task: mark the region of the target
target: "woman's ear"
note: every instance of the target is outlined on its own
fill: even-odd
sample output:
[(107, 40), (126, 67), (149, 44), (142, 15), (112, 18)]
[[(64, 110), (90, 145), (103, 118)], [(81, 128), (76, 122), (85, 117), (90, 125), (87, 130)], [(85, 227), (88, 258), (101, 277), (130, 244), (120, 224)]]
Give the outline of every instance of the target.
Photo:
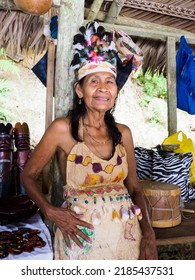
[(83, 92), (81, 87), (79, 83), (77, 81), (74, 86), (75, 91), (79, 98), (82, 98), (83, 96)]

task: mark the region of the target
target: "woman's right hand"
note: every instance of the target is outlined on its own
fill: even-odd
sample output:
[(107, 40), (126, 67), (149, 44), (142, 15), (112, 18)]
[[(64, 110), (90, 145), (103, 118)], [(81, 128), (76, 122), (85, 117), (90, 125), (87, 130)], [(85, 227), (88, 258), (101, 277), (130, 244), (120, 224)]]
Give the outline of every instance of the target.
[(89, 237), (82, 232), (79, 228), (79, 226), (87, 227), (88, 228), (93, 230), (94, 229), (93, 225), (82, 220), (81, 221), (82, 215), (83, 214), (77, 214), (71, 210), (66, 208), (62, 208), (52, 207), (52, 211), (48, 214), (49, 219), (51, 219), (60, 230), (61, 231), (67, 246), (67, 247), (71, 249), (70, 239), (72, 239), (80, 248), (84, 248), (82, 243), (79, 239), (78, 237), (80, 237), (85, 240), (85, 241), (90, 243), (91, 241)]

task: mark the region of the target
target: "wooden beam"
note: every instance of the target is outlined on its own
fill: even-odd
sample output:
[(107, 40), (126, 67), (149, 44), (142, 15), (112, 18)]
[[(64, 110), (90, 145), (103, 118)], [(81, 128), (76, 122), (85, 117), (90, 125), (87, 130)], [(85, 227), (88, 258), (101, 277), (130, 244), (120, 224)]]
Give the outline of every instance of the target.
[(90, 9), (89, 10), (87, 17), (87, 20), (91, 21), (95, 20), (100, 9), (102, 4), (104, 1), (105, 0), (94, 0), (92, 4)]
[[(115, 28), (118, 29), (123, 30), (123, 31), (128, 33), (133, 36), (135, 36), (159, 40), (166, 42), (167, 36), (167, 35), (176, 37), (176, 42), (178, 41), (179, 42), (181, 36), (184, 34), (189, 44), (195, 44), (195, 34), (187, 31), (174, 28), (157, 24), (151, 23), (144, 21), (138, 20), (131, 18), (119, 16), (118, 17), (115, 23), (116, 24), (106, 23), (102, 23), (106, 28), (111, 30)], [(96, 18), (100, 21), (104, 21), (106, 17), (106, 13), (104, 12), (99, 12)], [(87, 9), (86, 12), (87, 14)]]
[(171, 135), (177, 132), (177, 105), (176, 86), (176, 49), (175, 38), (173, 37), (168, 36), (167, 41), (167, 64), (166, 68), (167, 70), (167, 80), (168, 98), (167, 102), (168, 122), (168, 131), (169, 135)]
[(105, 22), (110, 23), (115, 23), (120, 12), (123, 6), (126, 1), (127, 0), (114, 0), (112, 3), (108, 12), (105, 19)]

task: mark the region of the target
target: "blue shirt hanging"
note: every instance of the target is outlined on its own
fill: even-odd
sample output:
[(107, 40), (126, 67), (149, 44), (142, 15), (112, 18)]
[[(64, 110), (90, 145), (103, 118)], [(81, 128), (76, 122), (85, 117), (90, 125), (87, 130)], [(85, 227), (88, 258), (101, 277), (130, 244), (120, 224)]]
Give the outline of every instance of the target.
[(176, 56), (176, 80), (177, 102), (177, 108), (178, 108), (189, 113), (190, 114), (195, 114), (195, 57), (184, 36), (181, 36), (180, 40), (179, 49)]

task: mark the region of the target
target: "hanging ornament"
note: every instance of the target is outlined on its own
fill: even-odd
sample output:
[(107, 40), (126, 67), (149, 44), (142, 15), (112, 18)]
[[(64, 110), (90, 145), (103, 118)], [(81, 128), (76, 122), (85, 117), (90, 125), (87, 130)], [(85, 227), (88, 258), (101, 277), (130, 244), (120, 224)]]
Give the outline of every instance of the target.
[(120, 216), (118, 212), (114, 209), (113, 208), (112, 216), (112, 220), (117, 223), (120, 222)]
[(132, 219), (133, 219), (133, 218), (135, 215), (132, 210), (133, 209), (129, 208), (129, 218)]
[(129, 214), (127, 210), (122, 206), (121, 207), (121, 220), (123, 221), (127, 221), (129, 218)]
[(14, 0), (15, 5), (24, 12), (30, 14), (37, 15), (41, 15), (47, 13), (52, 6), (52, 0)]
[(101, 217), (99, 211), (98, 213), (96, 209), (95, 209), (92, 214), (91, 218), (93, 226), (94, 225), (99, 225), (101, 222)]
[(103, 214), (109, 213), (108, 212), (108, 210), (105, 197), (102, 196), (102, 203), (103, 201), (102, 206), (102, 210)]
[(135, 215), (139, 215), (141, 213), (141, 209), (136, 205), (134, 205), (136, 204), (132, 205), (131, 209), (132, 211)]
[(138, 215), (138, 220), (141, 221), (142, 219), (142, 213), (141, 211)]
[(85, 206), (79, 205), (75, 203), (73, 207), (73, 211), (77, 214), (84, 214), (87, 210), (87, 208)]
[(109, 198), (113, 209), (112, 214), (112, 220), (117, 223), (118, 222), (120, 221), (120, 215), (119, 214), (116, 210), (113, 204), (113, 198), (110, 196)]

